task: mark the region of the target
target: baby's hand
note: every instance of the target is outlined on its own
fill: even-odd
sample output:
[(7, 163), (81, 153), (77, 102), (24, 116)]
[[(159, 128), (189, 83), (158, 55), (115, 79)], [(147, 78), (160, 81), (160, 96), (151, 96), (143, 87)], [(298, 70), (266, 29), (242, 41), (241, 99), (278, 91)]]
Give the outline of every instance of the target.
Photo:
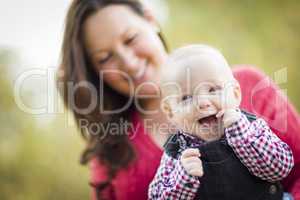
[(238, 121), (241, 115), (240, 111), (239, 111), (235, 109), (225, 109), (227, 110), (222, 110), (215, 116), (218, 118), (219, 118), (223, 116), (223, 123), (225, 128), (227, 128), (233, 124), (234, 123)]
[(189, 149), (184, 150), (182, 153), (180, 161), (182, 165), (188, 174), (199, 177), (203, 176), (203, 171), (202, 162), (199, 157), (200, 157), (200, 153), (198, 149), (189, 148)]

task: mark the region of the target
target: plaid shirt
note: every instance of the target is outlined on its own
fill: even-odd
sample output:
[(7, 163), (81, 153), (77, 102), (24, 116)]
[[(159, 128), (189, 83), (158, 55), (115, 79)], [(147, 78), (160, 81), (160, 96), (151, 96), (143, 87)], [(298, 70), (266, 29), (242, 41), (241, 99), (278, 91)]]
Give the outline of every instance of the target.
[[(292, 152), (287, 144), (281, 141), (270, 129), (264, 120), (260, 118), (256, 119), (255, 121), (249, 122), (246, 116), (242, 114), (240, 119), (229, 127), (225, 129), (225, 135), (228, 142), (239, 159), (248, 169), (252, 174), (266, 181), (272, 182), (280, 180), (287, 176), (291, 170), (294, 164)], [(199, 178), (188, 174), (182, 166), (179, 158), (175, 159), (164, 153), (159, 167), (154, 178), (149, 187), (148, 195), (149, 199), (170, 199), (168, 200), (180, 199), (189, 200), (194, 198), (200, 185)], [(187, 148), (192, 148), (201, 145), (202, 141), (194, 137), (180, 133), (179, 132), (180, 147), (179, 154)]]

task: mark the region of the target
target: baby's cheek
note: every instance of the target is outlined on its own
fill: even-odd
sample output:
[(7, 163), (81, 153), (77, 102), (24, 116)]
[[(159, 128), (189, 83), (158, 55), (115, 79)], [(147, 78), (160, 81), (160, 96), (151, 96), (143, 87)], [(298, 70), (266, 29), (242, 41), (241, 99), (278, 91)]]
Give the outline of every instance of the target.
[(226, 99), (225, 106), (225, 108), (229, 109), (233, 109), (238, 107), (236, 99), (233, 94), (231, 95), (229, 94)]
[(222, 97), (218, 96), (216, 96), (212, 98), (211, 97), (211, 101), (213, 105), (217, 110), (221, 110), (223, 107), (224, 102), (223, 104), (224, 101), (222, 99)]
[(181, 126), (186, 132), (190, 132), (192, 130), (193, 124), (193, 118), (190, 117), (190, 116), (186, 116), (182, 118), (181, 122)]
[(187, 106), (183, 106), (181, 109), (181, 117), (187, 119), (191, 118), (193, 115), (195, 111), (194, 109), (196, 108), (192, 105), (185, 105)]
[(237, 107), (236, 104), (236, 98), (234, 94), (234, 91), (232, 86), (228, 87), (223, 90), (221, 99), (222, 101), (222, 108), (227, 109), (229, 109)]
[(212, 100), (212, 101), (214, 105), (217, 109), (218, 110), (229, 108), (231, 108), (234, 102), (234, 100), (231, 94), (229, 93), (225, 93), (225, 92), (217, 96), (215, 96)]

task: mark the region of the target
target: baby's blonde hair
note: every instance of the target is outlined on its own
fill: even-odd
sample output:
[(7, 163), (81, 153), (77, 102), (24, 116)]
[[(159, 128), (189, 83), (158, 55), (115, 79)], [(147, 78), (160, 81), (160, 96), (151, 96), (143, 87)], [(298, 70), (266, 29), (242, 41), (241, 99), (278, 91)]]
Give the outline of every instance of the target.
[[(205, 62), (208, 61), (211, 63), (224, 67), (224, 68), (231, 79), (234, 79), (231, 70), (227, 61), (219, 50), (208, 45), (202, 44), (194, 44), (190, 45), (184, 46), (173, 51), (169, 56), (165, 64), (161, 69), (161, 86), (162, 86), (166, 83), (177, 82), (179, 77), (181, 76), (185, 69), (189, 67), (183, 63), (190, 59), (196, 58), (201, 61)], [(171, 92), (171, 88), (165, 89), (161, 87), (162, 91), (163, 95)]]

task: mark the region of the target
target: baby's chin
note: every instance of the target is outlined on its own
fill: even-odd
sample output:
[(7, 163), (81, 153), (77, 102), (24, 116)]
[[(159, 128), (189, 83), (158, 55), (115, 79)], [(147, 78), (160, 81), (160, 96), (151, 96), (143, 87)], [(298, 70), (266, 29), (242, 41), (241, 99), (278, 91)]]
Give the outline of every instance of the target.
[(224, 128), (222, 123), (217, 123), (212, 126), (206, 127), (202, 127), (201, 125), (196, 128), (198, 129), (194, 131), (194, 134), (200, 139), (206, 141), (214, 141), (220, 139), (224, 134)]

